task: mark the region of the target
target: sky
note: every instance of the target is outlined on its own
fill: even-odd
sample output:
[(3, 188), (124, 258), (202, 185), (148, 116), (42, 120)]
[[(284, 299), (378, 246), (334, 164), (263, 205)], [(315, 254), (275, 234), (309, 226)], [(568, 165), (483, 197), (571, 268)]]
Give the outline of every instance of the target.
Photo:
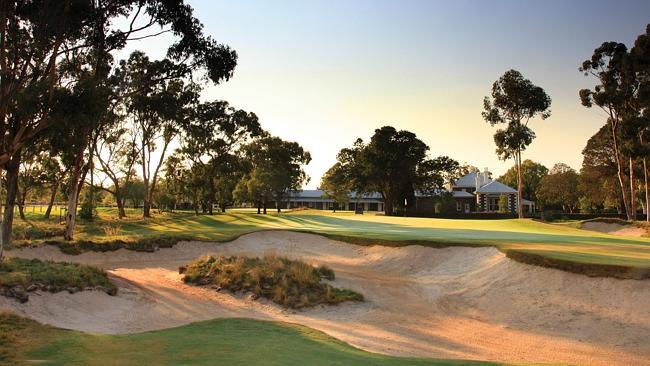
[[(522, 156), (550, 167), (561, 161), (579, 170), (582, 160), (581, 151), (589, 138), (606, 122), (603, 111), (581, 107), (577, 91), (595, 85), (595, 80), (580, 73), (577, 68), (603, 41), (617, 41), (631, 45), (650, 21), (650, 1), (603, 1), (555, 0), (533, 1), (405, 0), (253, 1), (189, 0), (197, 18), (204, 24), (206, 33), (236, 50), (240, 58), (234, 76), (229, 82), (205, 88), (202, 98), (226, 100), (234, 107), (257, 113), (263, 128), (284, 139), (298, 142), (311, 153), (312, 159), (306, 170), (311, 179), (304, 188), (318, 188), (321, 175), (334, 163), (339, 150), (350, 145), (359, 137), (367, 141), (376, 128), (387, 125), (412, 131), (430, 147), (430, 157), (447, 155), (463, 163), (489, 169), (498, 177), (514, 163), (497, 159), (493, 137), (495, 129), (481, 118), (483, 97), (490, 94), (492, 83), (509, 69), (516, 69), (550, 95), (552, 116), (546, 120), (536, 119), (529, 122), (537, 137)], [(164, 37), (134, 43), (124, 54), (134, 49), (145, 51), (154, 58), (163, 57), (169, 40)]]

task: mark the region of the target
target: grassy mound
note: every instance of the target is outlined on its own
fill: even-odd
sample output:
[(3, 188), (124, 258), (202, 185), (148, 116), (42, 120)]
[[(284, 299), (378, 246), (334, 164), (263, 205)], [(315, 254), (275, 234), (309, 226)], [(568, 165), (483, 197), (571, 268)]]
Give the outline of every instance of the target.
[(83, 290), (90, 289), (102, 290), (111, 295), (117, 294), (117, 287), (109, 281), (105, 272), (98, 268), (92, 266), (61, 262), (43, 261), (36, 259), (8, 258), (0, 263), (0, 295), (13, 297), (22, 302), (28, 301), (28, 292), (38, 290), (56, 292), (66, 290), (72, 293)]
[(350, 290), (335, 288), (328, 284), (322, 283), (320, 279), (334, 280), (335, 274), (331, 269), (325, 266), (313, 267), (303, 262), (280, 257), (268, 256), (261, 258), (252, 258), (240, 256), (226, 257), (214, 257), (210, 256), (198, 259), (179, 270), (185, 274), (183, 282), (199, 285), (209, 285), (217, 289), (224, 289), (233, 292), (243, 291), (252, 292), (254, 297), (263, 297), (283, 306), (291, 308), (300, 308), (324, 304), (336, 304), (346, 301), (363, 301), (363, 295)]
[(0, 312), (0, 365), (31, 365), (36, 364), (59, 365), (224, 365), (258, 366), (277, 365), (288, 366), (309, 365), (320, 366), (331, 365), (420, 366), (498, 365), (494, 363), (472, 361), (405, 358), (393, 357), (362, 351), (313, 329), (293, 324), (245, 319), (217, 319), (164, 330), (126, 335), (101, 335), (58, 329), (10, 314)]

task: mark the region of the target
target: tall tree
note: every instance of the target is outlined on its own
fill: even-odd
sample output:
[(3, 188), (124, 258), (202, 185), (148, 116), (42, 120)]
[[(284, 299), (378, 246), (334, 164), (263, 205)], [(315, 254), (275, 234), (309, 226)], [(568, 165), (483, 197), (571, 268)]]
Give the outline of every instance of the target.
[(143, 218), (150, 217), (151, 202), (154, 194), (159, 173), (171, 143), (179, 134), (182, 127), (190, 117), (198, 99), (198, 87), (191, 83), (187, 85), (180, 79), (160, 80), (152, 85), (149, 78), (158, 74), (166, 67), (167, 62), (152, 62), (142, 53), (134, 52), (126, 65), (127, 71), (130, 75), (130, 85), (134, 92), (131, 96), (128, 106), (129, 112), (133, 117), (138, 141), (139, 158), (144, 186)]
[(595, 49), (591, 58), (583, 62), (579, 70), (587, 76), (594, 76), (599, 83), (593, 89), (582, 89), (579, 93), (582, 105), (590, 109), (594, 105), (601, 108), (608, 116), (607, 121), (610, 131), (614, 156), (617, 168), (617, 175), (624, 207), (628, 220), (632, 219), (634, 215), (631, 205), (631, 195), (626, 186), (626, 180), (624, 176), (624, 168), (621, 150), (621, 128), (626, 117), (634, 113), (631, 103), (637, 86), (632, 61), (625, 45), (617, 42), (605, 42), (599, 47)]
[(337, 206), (339, 204), (344, 204), (350, 201), (352, 186), (350, 176), (350, 174), (342, 163), (337, 162), (325, 172), (321, 179), (319, 188), (325, 192), (325, 198), (331, 198), (334, 202), (333, 211), (336, 212)]
[[(521, 167), (522, 169), (522, 194), (525, 199), (536, 201), (536, 195), (535, 193), (541, 179), (548, 174), (548, 169), (543, 164), (535, 162), (529, 159), (525, 159), (522, 163)], [(518, 182), (518, 177), (517, 168), (516, 165), (510, 168), (500, 177), (497, 180), (509, 186), (516, 186)]]
[(617, 181), (617, 166), (611, 136), (611, 131), (609, 125), (605, 125), (588, 140), (586, 145), (582, 152), (583, 156), (583, 161), (580, 173), (580, 181), (579, 185), (581, 193), (587, 203), (592, 209), (597, 208), (605, 208), (610, 205), (623, 209), (621, 191)]
[(644, 193), (646, 216), (646, 221), (650, 222), (650, 194), (648, 165), (647, 161), (650, 154), (650, 49), (650, 23), (646, 27), (646, 33), (638, 36), (633, 47), (630, 51), (635, 69), (637, 73), (638, 89), (634, 103), (638, 112), (633, 121), (633, 131), (638, 139), (638, 147), (636, 150), (642, 162), (644, 182)]
[(497, 147), (496, 152), (501, 160), (514, 159), (517, 168), (518, 212), (519, 218), (523, 218), (522, 193), (522, 165), (521, 154), (532, 142), (535, 137), (534, 133), (527, 123), (532, 119), (538, 116), (542, 119), (548, 118), (550, 114), (551, 99), (541, 87), (536, 86), (529, 80), (524, 78), (521, 73), (515, 70), (509, 70), (493, 84), (491, 97), (484, 97), (484, 110), (482, 114), (484, 120), (492, 126), (506, 124), (505, 128), (497, 130), (494, 136), (494, 140)]
[(237, 183), (243, 176), (245, 170), (242, 166), (242, 147), (264, 133), (255, 114), (234, 108), (224, 101), (214, 101), (199, 104), (192, 118), (188, 119), (183, 126), (183, 137), (179, 151), (190, 161), (196, 173), (200, 173), (203, 184), (205, 206), (211, 214), (213, 205), (216, 201), (224, 212), (226, 207), (233, 202), (232, 193)]
[(277, 211), (281, 212), (281, 204), (290, 192), (300, 190), (302, 186), (309, 179), (302, 167), (311, 161), (311, 155), (295, 142), (285, 141), (275, 136), (265, 136), (247, 145), (245, 149), (246, 157), (250, 162), (252, 168), (250, 174), (243, 178), (244, 183), (240, 185), (239, 191), (244, 192), (244, 186), (246, 186), (248, 193), (240, 193), (241, 196), (247, 196), (264, 205), (264, 211), (271, 196), (275, 200)]
[(126, 189), (135, 175), (135, 167), (140, 152), (136, 140), (137, 136), (133, 130), (133, 126), (126, 121), (122, 120), (99, 131), (99, 136), (98, 141), (94, 146), (94, 150), (96, 159), (99, 163), (98, 170), (112, 183), (106, 187), (101, 181), (99, 188), (112, 195), (116, 203), (118, 210), (118, 216), (120, 219), (126, 217), (125, 204)]
[(441, 157), (434, 159), (428, 159), (427, 154), (429, 147), (412, 132), (403, 130), (399, 131), (389, 125), (376, 130), (369, 143), (365, 145), (361, 138), (357, 140), (351, 148), (342, 149), (337, 156), (337, 162), (332, 169), (339, 169), (348, 183), (348, 188), (355, 191), (356, 196), (369, 192), (379, 192), (384, 200), (384, 208), (386, 215), (394, 215), (396, 207), (406, 209), (405, 202), (414, 202), (416, 191), (431, 192), (440, 188), (446, 183), (454, 179), (459, 169), (458, 163), (454, 160), (447, 157)]

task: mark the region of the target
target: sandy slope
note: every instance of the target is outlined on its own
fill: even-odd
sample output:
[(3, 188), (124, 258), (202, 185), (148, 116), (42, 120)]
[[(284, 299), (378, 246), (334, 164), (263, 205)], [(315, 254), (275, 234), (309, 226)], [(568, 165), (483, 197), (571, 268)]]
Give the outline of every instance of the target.
[[(77, 256), (66, 256), (52, 246), (9, 252), (10, 256), (72, 261), (99, 265), (107, 269), (120, 287), (120, 294), (114, 298), (99, 292), (68, 293), (32, 295), (28, 303), (21, 305), (10, 299), (0, 298), (0, 308), (13, 310), (43, 322), (66, 328), (105, 333), (127, 333), (176, 326), (199, 320), (234, 316), (295, 322), (315, 328), (366, 350), (394, 355), (476, 359), (501, 361), (558, 362), (600, 365), (650, 365), (650, 281), (599, 279), (512, 262), (494, 248), (457, 248), (436, 249), (414, 246), (401, 248), (356, 246), (309, 234), (273, 231), (249, 234), (227, 244), (190, 242), (153, 253), (139, 253), (122, 250), (110, 253), (87, 253)], [(336, 286), (350, 288), (365, 294), (366, 303), (324, 307), (298, 312), (283, 310), (273, 304), (252, 301), (247, 298), (184, 285), (177, 273), (177, 267), (203, 254), (231, 254), (261, 255), (275, 253), (331, 266), (337, 273)]]
[(647, 230), (644, 228), (631, 225), (623, 225), (615, 223), (610, 223), (594, 221), (589, 221), (581, 224), (581, 228), (587, 230), (596, 231), (606, 233), (614, 235), (640, 237), (644, 236), (648, 234)]

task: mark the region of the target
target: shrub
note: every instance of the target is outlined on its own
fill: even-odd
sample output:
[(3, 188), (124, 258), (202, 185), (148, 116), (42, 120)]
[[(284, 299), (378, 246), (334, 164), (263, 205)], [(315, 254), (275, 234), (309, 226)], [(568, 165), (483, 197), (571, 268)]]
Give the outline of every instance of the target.
[(65, 290), (74, 291), (99, 288), (112, 295), (116, 293), (117, 287), (109, 281), (105, 272), (98, 268), (92, 266), (61, 262), (43, 261), (35, 259), (8, 258), (0, 263), (0, 294), (16, 298), (21, 301), (28, 301), (26, 292), (38, 289), (53, 292), (57, 292)]
[(335, 288), (328, 284), (321, 283), (321, 277), (333, 281), (335, 277), (333, 270), (326, 266), (314, 267), (304, 262), (292, 260), (283, 257), (267, 256), (260, 258), (252, 258), (240, 256), (225, 257), (221, 256), (216, 257), (210, 256), (201, 258), (180, 269), (185, 275), (183, 281), (190, 284), (209, 286), (234, 292), (242, 291), (253, 293), (255, 297), (263, 297), (283, 306), (291, 308), (300, 308), (324, 304), (335, 304), (345, 301), (363, 301), (363, 295), (350, 290)]

